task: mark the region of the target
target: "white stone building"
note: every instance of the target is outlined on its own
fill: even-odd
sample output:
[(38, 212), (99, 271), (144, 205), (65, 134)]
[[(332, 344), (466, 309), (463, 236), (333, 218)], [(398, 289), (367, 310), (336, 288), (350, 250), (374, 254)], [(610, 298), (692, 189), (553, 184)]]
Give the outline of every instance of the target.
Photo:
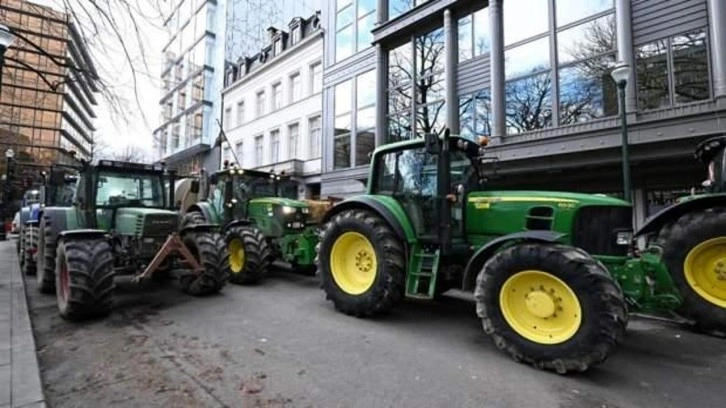
[(243, 58), (235, 65), (227, 69), (225, 79), (226, 86), (222, 93), (223, 105), (223, 126), (229, 142), (223, 143), (222, 160), (235, 161), (232, 149), (243, 168), (280, 172), (290, 175), (297, 184), (299, 198), (320, 196), (322, 113), (322, 74), (323, 34), (320, 28), (319, 13), (307, 19), (294, 18), (285, 31), (272, 27), (268, 29), (270, 43), (253, 57)]

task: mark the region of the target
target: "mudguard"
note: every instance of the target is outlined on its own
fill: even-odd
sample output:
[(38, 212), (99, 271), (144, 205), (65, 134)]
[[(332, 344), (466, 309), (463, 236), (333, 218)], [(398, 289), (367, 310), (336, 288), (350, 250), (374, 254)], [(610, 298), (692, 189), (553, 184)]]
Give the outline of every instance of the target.
[(186, 233), (195, 232), (215, 232), (219, 230), (220, 226), (217, 224), (212, 224), (207, 223), (203, 224), (198, 224), (190, 225), (185, 227), (180, 230), (180, 234), (183, 235)]
[(238, 226), (244, 226), (253, 225), (254, 223), (253, 221), (244, 219), (236, 219), (238, 220), (233, 220), (223, 226), (222, 231), (224, 233), (229, 229)]
[(362, 195), (349, 198), (339, 203), (330, 209), (322, 218), (321, 225), (326, 223), (332, 219), (332, 217), (344, 211), (356, 209), (365, 209), (373, 212), (384, 218), (394, 231), (398, 238), (412, 244), (416, 242), (416, 235), (409, 219), (405, 212), (398, 202), (393, 197), (378, 195)]
[(75, 229), (77, 230), (64, 231), (58, 232), (58, 237), (62, 240), (66, 241), (73, 240), (94, 239), (103, 238), (106, 236), (107, 232), (103, 230), (91, 229)]
[(528, 231), (518, 232), (502, 236), (489, 242), (478, 250), (471, 258), (467, 264), (465, 269), (463, 283), (463, 290), (472, 290), (476, 277), (488, 259), (490, 259), (502, 246), (513, 241), (530, 242), (556, 243), (561, 241), (568, 234), (546, 230), (534, 230)]
[(217, 222), (216, 218), (209, 202), (198, 202), (191, 206), (187, 209), (186, 213), (190, 212), (195, 211), (201, 212), (204, 216), (206, 221), (212, 223)]
[(634, 234), (634, 238), (640, 237), (649, 234), (658, 232), (666, 225), (674, 222), (682, 216), (688, 213), (705, 210), (710, 208), (719, 207), (726, 207), (726, 194), (721, 193), (703, 196), (689, 200), (683, 201), (674, 205), (665, 208), (647, 220), (645, 224)]

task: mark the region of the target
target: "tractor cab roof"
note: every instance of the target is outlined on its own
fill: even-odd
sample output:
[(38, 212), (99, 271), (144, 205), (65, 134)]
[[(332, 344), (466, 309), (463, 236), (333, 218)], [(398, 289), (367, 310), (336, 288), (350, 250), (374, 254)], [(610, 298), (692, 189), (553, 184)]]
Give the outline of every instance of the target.
[[(388, 152), (402, 150), (407, 150), (425, 147), (425, 138), (414, 138), (416, 139), (405, 140), (386, 144), (375, 149), (374, 155), (384, 154)], [(456, 135), (450, 135), (450, 146), (457, 146), (461, 140), (461, 142), (477, 145), (481, 143), (471, 139)], [(444, 137), (439, 136), (439, 140)]]
[(111, 171), (125, 173), (159, 174), (160, 175), (164, 174), (164, 166), (158, 165), (126, 162), (110, 160), (100, 160), (94, 168), (101, 171)]

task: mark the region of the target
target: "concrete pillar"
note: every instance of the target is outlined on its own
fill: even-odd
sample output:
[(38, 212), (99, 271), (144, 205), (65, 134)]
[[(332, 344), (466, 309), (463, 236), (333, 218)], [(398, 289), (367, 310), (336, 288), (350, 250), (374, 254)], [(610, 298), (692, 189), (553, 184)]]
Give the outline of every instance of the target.
[(491, 37), (490, 56), (490, 74), (491, 82), (490, 86), (492, 111), (492, 137), (499, 138), (505, 136), (506, 132), (505, 97), (504, 51), (503, 20), (502, 0), (489, 0), (489, 10)]
[(722, 0), (708, 0), (708, 5), (710, 40), (710, 48), (712, 55), (713, 85), (715, 99), (726, 99), (726, 1)]
[(376, 9), (377, 22), (380, 24), (388, 20), (388, 0), (377, 0), (377, 11)]
[(458, 103), (457, 80), (456, 69), (457, 65), (458, 43), (457, 24), (453, 20), (450, 9), (444, 10), (444, 20), (445, 64), (445, 92), (447, 104), (446, 105), (446, 124), (452, 134), (459, 134), (459, 120)]
[(375, 141), (376, 147), (386, 143), (386, 136), (388, 133), (387, 124), (388, 98), (386, 93), (388, 78), (388, 56), (380, 43), (375, 43), (376, 65), (376, 102)]
[(637, 111), (636, 99), (635, 68), (633, 45), (631, 0), (616, 0), (616, 23), (618, 56), (618, 60), (627, 63), (631, 68), (631, 74), (627, 81), (625, 106), (628, 113)]

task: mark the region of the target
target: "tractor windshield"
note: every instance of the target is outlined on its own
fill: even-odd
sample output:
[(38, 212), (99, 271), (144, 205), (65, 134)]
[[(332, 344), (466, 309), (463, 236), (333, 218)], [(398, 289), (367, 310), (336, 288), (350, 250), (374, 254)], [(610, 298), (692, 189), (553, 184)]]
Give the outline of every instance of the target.
[(235, 181), (235, 195), (238, 200), (243, 200), (255, 198), (270, 197), (276, 196), (276, 191), (275, 180), (272, 178), (267, 176), (263, 177), (245, 174), (236, 176)]
[(161, 208), (165, 207), (165, 198), (163, 190), (162, 177), (154, 174), (138, 174), (119, 172), (102, 171), (98, 175), (97, 183), (96, 204), (99, 207), (117, 207), (121, 206), (126, 207), (142, 207)]

